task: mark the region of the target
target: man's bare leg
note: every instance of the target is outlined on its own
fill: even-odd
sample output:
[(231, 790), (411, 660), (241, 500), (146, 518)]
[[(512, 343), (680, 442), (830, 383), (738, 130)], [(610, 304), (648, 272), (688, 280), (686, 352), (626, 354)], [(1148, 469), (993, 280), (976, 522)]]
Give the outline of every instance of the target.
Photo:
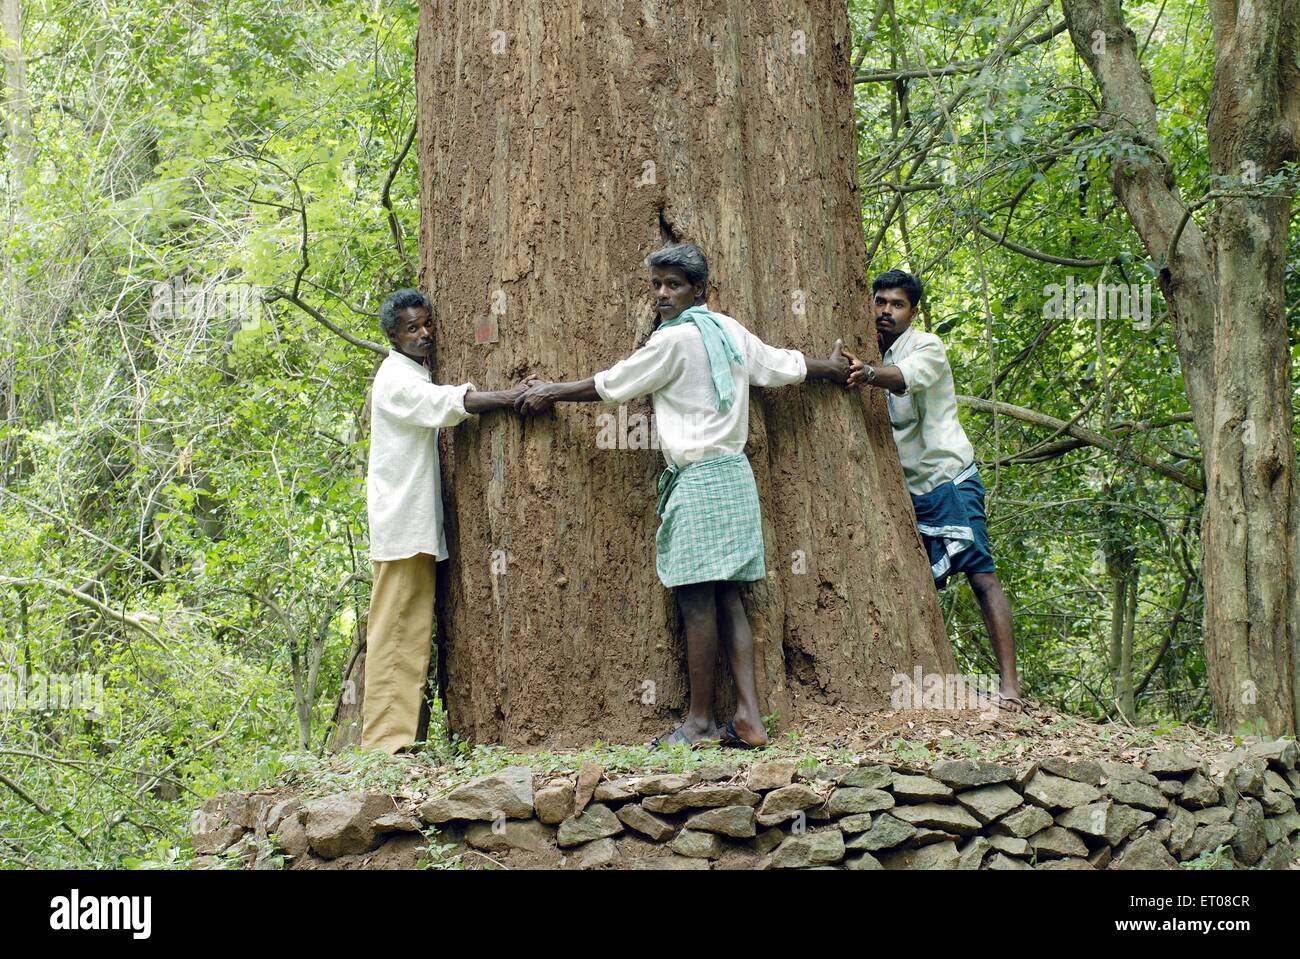
[(1001, 693), (1004, 698), (1019, 701), (1020, 693), (1016, 664), (1011, 611), (1009, 603), (995, 574), (991, 573), (967, 573), (967, 577), (980, 608), (993, 651), (999, 664)]
[(699, 583), (678, 587), (676, 592), (678, 604), (682, 612), (686, 635), (690, 698), (689, 710), (680, 727), (681, 734), (690, 742), (719, 739), (721, 732), (715, 720), (713, 699), (718, 649), (717, 611), (713, 583)]
[(759, 707), (755, 683), (752, 633), (741, 598), (739, 584), (734, 582), (719, 582), (716, 589), (719, 626), (735, 683), (737, 698), (737, 708), (733, 721), (737, 735), (751, 746), (761, 746), (768, 742)]

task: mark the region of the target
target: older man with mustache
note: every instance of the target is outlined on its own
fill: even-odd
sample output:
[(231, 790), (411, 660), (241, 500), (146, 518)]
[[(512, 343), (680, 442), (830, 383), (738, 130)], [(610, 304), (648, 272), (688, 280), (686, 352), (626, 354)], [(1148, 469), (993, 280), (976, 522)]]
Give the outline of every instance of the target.
[(438, 429), (453, 426), (472, 414), (513, 407), (525, 389), (524, 384), (504, 391), (480, 392), (470, 383), (451, 386), (432, 383), (433, 321), (431, 301), (420, 291), (406, 288), (389, 295), (380, 309), (380, 326), (393, 347), (376, 374), (371, 393), (371, 441), (367, 479), (367, 498), (373, 580), (369, 613), (361, 747), (393, 754), (410, 748), (415, 742), (431, 652), (436, 562), (448, 558), (444, 529), (438, 449)]

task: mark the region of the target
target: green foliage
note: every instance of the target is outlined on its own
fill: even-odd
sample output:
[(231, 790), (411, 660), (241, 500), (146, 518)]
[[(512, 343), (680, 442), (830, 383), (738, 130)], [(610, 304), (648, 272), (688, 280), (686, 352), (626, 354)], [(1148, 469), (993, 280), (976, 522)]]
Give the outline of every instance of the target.
[(924, 744), (914, 743), (902, 738), (897, 738), (891, 743), (890, 749), (903, 764), (918, 765), (928, 764), (934, 756)]
[[(1093, 82), (1066, 33), (1000, 60), (989, 59), (1024, 13), (958, 1), (939, 5), (894, 5), (869, 43), (863, 36), (875, 16), (875, 2), (855, 0), (848, 5), (864, 58), (858, 74), (882, 74), (899, 67), (988, 61), (983, 68), (908, 80), (905, 88), (885, 78), (855, 86), (863, 224), (873, 274), (898, 265), (919, 274), (927, 286), (920, 324), (944, 337), (959, 393), (1037, 411), (1117, 439), (1114, 454), (1012, 418), (963, 407), (961, 415), (980, 462), (998, 574), (1012, 603), (1022, 684), (1029, 694), (1074, 713), (1117, 719), (1115, 679), (1108, 652), (1116, 582), (1132, 583), (1137, 602), (1132, 658), (1138, 720), (1211, 723), (1203, 646), (1199, 530), (1202, 495), (1140, 464), (1141, 455), (1197, 478), (1201, 454), (1183, 390), (1170, 318), (1152, 264), (1110, 186), (1111, 162), (1143, 148), (1124, 134), (1099, 127)], [(1207, 11), (1192, 0), (1144, 1), (1123, 7), (1154, 85), (1160, 130), (1184, 196), (1194, 197), (1220, 185), (1210, 176), (1204, 122), (1211, 94), (1213, 61)], [(997, 673), (977, 603), (963, 581), (949, 586), (941, 600), (961, 670)], [(1103, 317), (1052, 306), (1066, 289), (1105, 283)], [(1051, 7), (1020, 36), (1027, 40), (1061, 18)], [(1300, 332), (1300, 300), (1289, 298), (1294, 340)], [(874, 336), (864, 318), (848, 335)], [(1139, 293), (1125, 306), (1114, 285)], [(1293, 263), (1287, 287), (1300, 290)]]
[(1193, 870), (1230, 870), (1234, 868), (1227, 846), (1220, 846), (1213, 850), (1207, 850), (1196, 857), (1180, 864), (1182, 868)]
[(460, 860), (460, 856), (448, 856), (449, 851), (455, 848), (456, 843), (443, 843), (439, 841), (440, 837), (439, 832), (436, 826), (429, 826), (422, 832), (428, 844), (419, 847), (419, 855), (418, 868), (435, 870), (462, 869), (463, 865)]
[(762, 720), (764, 728), (769, 740), (773, 739), (777, 736), (780, 725), (780, 715), (779, 710), (775, 709), (771, 712), (763, 716)]
[(419, 12), (414, 0), (369, 4), (146, 1), (125, 7), (27, 2), (24, 39), (33, 136), (26, 192), (17, 194), (12, 154), (5, 156), (6, 270), (0, 290), (6, 347), (0, 377), (9, 412), (0, 430), (1, 676), (95, 676), (103, 686), (102, 716), (69, 709), (0, 710), (0, 772), (22, 785), (31, 803), (0, 785), (3, 866), (158, 867), (183, 861), (190, 811), (208, 795), (294, 773), (304, 753), (322, 748), (367, 596), (364, 398), (377, 356), (354, 348), (285, 301), (262, 302), (271, 288), (290, 289), (299, 268), (305, 216), (310, 262), (299, 294), (333, 323), (374, 340), (376, 303), (396, 282), (408, 283), (419, 204), (414, 153), (398, 170), (390, 190), (406, 253), (397, 250), (379, 194), (413, 124), (413, 42)]
[[(210, 795), (282, 781), (312, 796), (344, 788), (395, 789), (411, 781), (412, 761), (359, 754), (321, 758), (367, 596), (364, 398), (378, 357), (346, 342), (273, 291), (292, 292), (352, 336), (376, 340), (376, 303), (393, 286), (410, 283), (418, 218), (417, 155), (393, 169), (412, 128), (416, 2), (140, 0), (127, 6), (33, 0), (25, 5), (24, 45), (32, 134), (28, 156), (4, 140), (0, 387), (0, 677), (92, 676), (103, 686), (97, 707), (0, 709), (0, 770), (23, 794), (0, 784), (0, 867), (168, 868), (187, 862), (190, 812)], [(1013, 603), (1025, 691), (1087, 718), (1116, 715), (1106, 648), (1117, 578), (1136, 582), (1135, 678), (1152, 671), (1136, 707), (1158, 736), (1210, 718), (1200, 634), (1199, 494), (1136, 463), (1139, 454), (1196, 476), (1201, 453), (1187, 413), (1170, 325), (1152, 268), (1110, 190), (1108, 163), (1136, 146), (1095, 126), (1092, 84), (1064, 35), (981, 70), (909, 79), (905, 103), (892, 81), (855, 85), (863, 227), (875, 271), (902, 264), (923, 275), (930, 295), (922, 321), (945, 338), (961, 393), (1027, 407), (1116, 436), (1119, 453), (1076, 447), (1006, 416), (963, 412), (982, 464), (998, 569)], [(1124, 7), (1156, 89), (1161, 133), (1186, 196), (1224, 185), (1210, 178), (1203, 120), (1212, 90), (1207, 13), (1193, 0), (1142, 0)], [(861, 72), (984, 59), (1008, 33), (1009, 9), (960, 1), (896, 4), (869, 39), (875, 0), (850, 0)], [(596, 744), (579, 755), (531, 754), (536, 768), (561, 771), (589, 758), (609, 769), (682, 771), (737, 760), (733, 752)], [(1150, 285), (1151, 323), (1047, 315), (1051, 289), (1069, 282)], [(518, 754), (457, 740), (435, 695), (428, 738), (417, 759), (467, 779), (521, 760)], [(942, 603), (962, 670), (993, 671), (978, 610), (965, 585), (949, 587)], [(891, 752), (911, 762), (979, 753), (977, 742), (897, 739)], [(777, 714), (764, 717), (772, 744), (744, 758), (805, 757), (797, 732), (776, 737)], [(1288, 309), (1300, 364), (1300, 255), (1287, 264)], [(1109, 265), (1063, 267), (1000, 245), (1002, 235), (1036, 252)], [(380, 197), (388, 177), (400, 248)], [(983, 754), (1010, 757), (1023, 742), (1012, 737)], [(871, 338), (863, 317), (845, 338)], [(427, 861), (443, 867), (435, 833)], [(820, 752), (809, 764), (853, 758)]]

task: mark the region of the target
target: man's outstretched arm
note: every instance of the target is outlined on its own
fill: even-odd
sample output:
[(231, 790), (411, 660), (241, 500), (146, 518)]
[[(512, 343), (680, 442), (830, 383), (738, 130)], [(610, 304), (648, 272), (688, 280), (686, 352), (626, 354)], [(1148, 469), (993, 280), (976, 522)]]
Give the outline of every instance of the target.
[(823, 380), (845, 385), (850, 371), (849, 360), (842, 353), (842, 341), (837, 339), (829, 357), (825, 359), (811, 357), (799, 350), (778, 348), (768, 344), (750, 331), (742, 328), (741, 335), (751, 385), (759, 387), (778, 387), (804, 382)]
[(610, 368), (583, 380), (551, 383), (534, 379), (530, 380), (528, 392), (516, 404), (517, 411), (525, 415), (543, 413), (551, 409), (556, 401), (621, 403), (653, 393), (668, 384), (680, 374), (682, 362), (672, 337), (656, 334), (642, 347)]
[(475, 414), (497, 410), (513, 408), (524, 394), (528, 387), (529, 383), (521, 383), (509, 389), (496, 391), (467, 391), (464, 398), (464, 409), (469, 413)]
[(595, 386), (595, 378), (591, 377), (583, 380), (551, 383), (535, 379), (530, 380), (526, 391), (518, 397), (514, 404), (517, 411), (524, 415), (533, 415), (543, 413), (551, 409), (556, 401), (580, 402), (593, 402), (602, 400)]

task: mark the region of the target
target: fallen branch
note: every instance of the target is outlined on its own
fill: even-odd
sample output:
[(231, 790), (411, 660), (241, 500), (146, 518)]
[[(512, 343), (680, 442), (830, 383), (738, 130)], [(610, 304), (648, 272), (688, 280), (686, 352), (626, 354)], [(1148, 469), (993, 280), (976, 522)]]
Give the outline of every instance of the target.
[[(1040, 443), (1028, 450), (1024, 450), (1004, 457), (997, 461), (997, 465), (1044, 462), (1089, 445), (1086, 441), (1074, 438)], [(1124, 434), (1158, 429), (1171, 425), (1192, 422), (1192, 413), (1181, 413), (1160, 419), (1135, 423), (1117, 423), (1110, 428), (1111, 434)], [(1183, 458), (1192, 461), (1199, 458), (1184, 454)], [(1162, 449), (1168, 448), (1157, 442)]]
[(1015, 242), (978, 224), (974, 227), (978, 233), (1019, 254), (1050, 264), (1078, 268), (1092, 268), (1110, 265), (1120, 265), (1124, 261), (1117, 256), (1106, 259), (1083, 259), (1063, 257), (1039, 251)]

